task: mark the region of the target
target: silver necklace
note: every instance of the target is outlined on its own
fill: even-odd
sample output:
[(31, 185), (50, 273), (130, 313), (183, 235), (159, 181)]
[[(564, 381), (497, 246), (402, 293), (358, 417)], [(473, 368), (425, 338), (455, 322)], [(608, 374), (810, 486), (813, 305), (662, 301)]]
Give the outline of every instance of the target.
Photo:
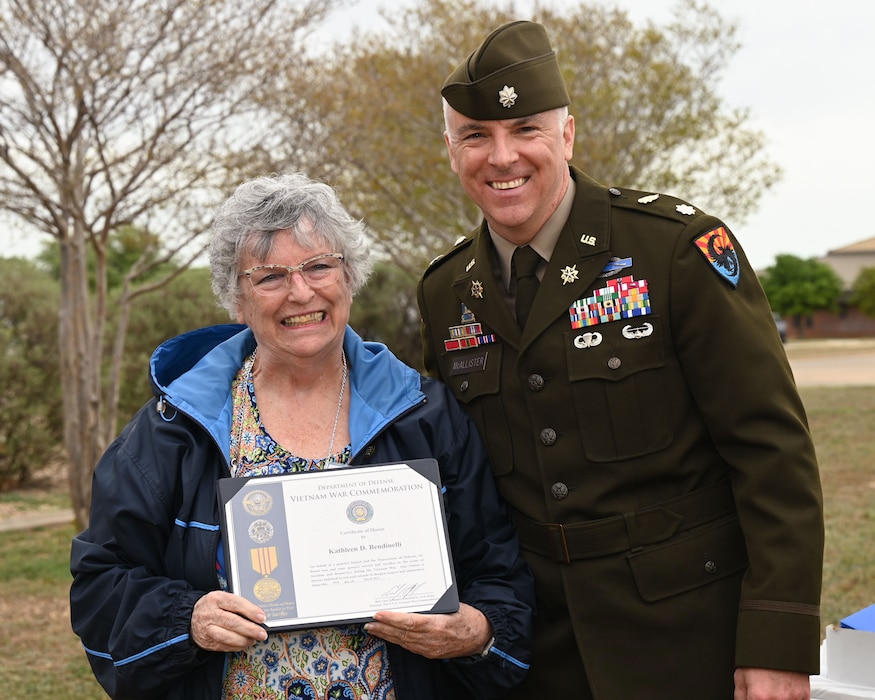
[(333, 454), (333, 448), (335, 440), (337, 428), (342, 407), (348, 375), (348, 365), (345, 353), (342, 349), (342, 380), (339, 395), (335, 418), (328, 450), (328, 454), (324, 462), (328, 464)]
[[(342, 378), (337, 407), (328, 450), (328, 454), (325, 459), (325, 465), (329, 464), (330, 460), (333, 455), (333, 448), (336, 436), (336, 433), (342, 408), (348, 376), (348, 366), (347, 359), (343, 350), (341, 354), (342, 364)], [(244, 369), (248, 382), (253, 382), (253, 371), (257, 349), (253, 352), (247, 365)], [(238, 429), (238, 433), (242, 433), (242, 418), (241, 423)], [(238, 445), (240, 439), (238, 434)]]

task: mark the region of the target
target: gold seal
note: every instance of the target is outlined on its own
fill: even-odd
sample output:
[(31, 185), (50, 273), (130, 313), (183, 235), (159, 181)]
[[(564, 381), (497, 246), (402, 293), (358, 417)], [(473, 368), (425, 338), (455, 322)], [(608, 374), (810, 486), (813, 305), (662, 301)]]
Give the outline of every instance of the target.
[(254, 516), (261, 516), (266, 514), (272, 509), (272, 497), (266, 492), (262, 490), (252, 490), (242, 500), (242, 504), (247, 513)]
[(266, 602), (273, 602), (280, 596), (282, 591), (280, 583), (276, 580), (270, 577), (266, 577), (259, 580), (254, 586), (254, 595), (259, 601)]

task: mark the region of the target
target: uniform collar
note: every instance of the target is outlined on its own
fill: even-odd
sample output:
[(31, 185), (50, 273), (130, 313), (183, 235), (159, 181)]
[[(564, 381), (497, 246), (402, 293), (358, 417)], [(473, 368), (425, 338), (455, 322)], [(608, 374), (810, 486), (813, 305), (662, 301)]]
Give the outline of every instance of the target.
[[(555, 248), (560, 235), (571, 212), (574, 202), (576, 190), (576, 185), (573, 178), (569, 178), (568, 186), (562, 199), (549, 219), (528, 244), (539, 254), (544, 261), (549, 262)], [(505, 289), (509, 289), (511, 276), (511, 258), (517, 246), (496, 233), (487, 225), (490, 237), (497, 257), (499, 269)], [(539, 277), (543, 275), (544, 264), (539, 267)]]

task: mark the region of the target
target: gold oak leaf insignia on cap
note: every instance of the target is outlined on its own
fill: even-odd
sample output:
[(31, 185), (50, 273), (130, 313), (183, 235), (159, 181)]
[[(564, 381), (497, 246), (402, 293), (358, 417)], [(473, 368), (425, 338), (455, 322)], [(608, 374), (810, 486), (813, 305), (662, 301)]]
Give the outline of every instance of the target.
[(503, 107), (508, 108), (512, 107), (515, 103), (518, 96), (515, 91), (514, 87), (510, 87), (506, 85), (499, 92), (499, 101)]

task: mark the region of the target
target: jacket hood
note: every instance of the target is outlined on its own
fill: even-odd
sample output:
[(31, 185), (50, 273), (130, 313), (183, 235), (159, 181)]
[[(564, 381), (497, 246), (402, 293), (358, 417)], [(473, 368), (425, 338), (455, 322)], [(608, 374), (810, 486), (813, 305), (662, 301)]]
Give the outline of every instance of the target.
[[(166, 341), (155, 350), (150, 361), (150, 375), (154, 393), (158, 398), (199, 423), (211, 434), (228, 459), (232, 408), (231, 383), (244, 360), (258, 345), (251, 331), (246, 325), (226, 324), (194, 330)], [(344, 347), (350, 366), (350, 428), (353, 456), (365, 446), (390, 421), (423, 401), (424, 395), (421, 390), (419, 373), (398, 360), (384, 344), (362, 339), (348, 326), (344, 338)], [(167, 420), (172, 420), (172, 411), (168, 410)]]

